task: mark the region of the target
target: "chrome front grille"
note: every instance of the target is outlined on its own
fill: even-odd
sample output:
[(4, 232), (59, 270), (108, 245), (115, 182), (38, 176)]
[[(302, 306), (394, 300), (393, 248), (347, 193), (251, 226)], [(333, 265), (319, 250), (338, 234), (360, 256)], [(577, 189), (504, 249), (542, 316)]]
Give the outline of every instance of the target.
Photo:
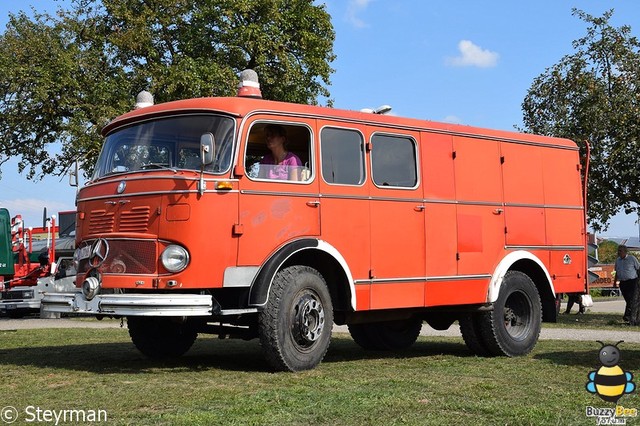
[[(103, 262), (98, 267), (98, 271), (104, 274), (143, 274), (154, 274), (157, 270), (157, 245), (155, 240), (125, 239), (107, 239), (103, 240), (108, 244), (108, 250), (107, 255)], [(78, 273), (85, 273), (89, 271), (90, 267), (89, 258), (81, 259), (79, 263)], [(95, 242), (91, 240), (84, 242), (82, 246), (90, 246)]]
[[(1, 293), (0, 294), (0, 300), (21, 300), (25, 298), (24, 291), (5, 291)], [(32, 293), (30, 297), (33, 297)]]

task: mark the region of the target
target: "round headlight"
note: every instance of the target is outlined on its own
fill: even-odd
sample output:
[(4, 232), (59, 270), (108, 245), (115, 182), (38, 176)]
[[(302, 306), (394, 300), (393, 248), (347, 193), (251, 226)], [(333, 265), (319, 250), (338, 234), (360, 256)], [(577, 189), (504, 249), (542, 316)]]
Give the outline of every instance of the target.
[(161, 256), (161, 261), (165, 269), (169, 271), (174, 273), (179, 272), (185, 269), (189, 262), (189, 255), (186, 249), (180, 246), (176, 245), (169, 245), (163, 252)]
[(87, 300), (91, 300), (97, 295), (99, 291), (101, 286), (100, 284), (100, 280), (95, 277), (91, 276), (86, 278), (82, 285), (82, 292), (86, 299)]

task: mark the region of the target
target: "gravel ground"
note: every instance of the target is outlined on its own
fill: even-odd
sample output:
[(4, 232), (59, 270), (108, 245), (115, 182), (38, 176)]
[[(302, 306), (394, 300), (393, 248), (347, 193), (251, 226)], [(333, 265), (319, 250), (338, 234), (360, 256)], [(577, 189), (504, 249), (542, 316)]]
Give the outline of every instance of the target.
[[(593, 341), (600, 340), (609, 342), (622, 340), (632, 343), (640, 343), (640, 329), (635, 328), (635, 332), (630, 326), (628, 330), (593, 330), (577, 328), (543, 328), (540, 334), (540, 340), (576, 340)], [(14, 320), (4, 318), (0, 320), (0, 331), (13, 331), (22, 329), (63, 328), (120, 328), (120, 321), (110, 320), (99, 321), (95, 320), (61, 319), (47, 319), (31, 318)], [(460, 329), (455, 325), (445, 331), (437, 331), (425, 324), (420, 332), (421, 336), (435, 336), (460, 337)], [(333, 329), (334, 333), (349, 333), (347, 327), (335, 325)]]
[[(64, 319), (46, 319), (32, 318), (16, 319), (0, 318), (0, 331), (8, 331), (20, 329), (67, 328), (117, 328), (121, 326), (120, 320), (110, 320), (106, 319), (101, 321), (87, 318)], [(616, 341), (623, 340), (627, 342), (640, 343), (640, 328), (633, 329), (629, 326), (629, 330), (600, 330), (578, 329), (543, 328), (540, 335), (541, 340), (574, 340), (593, 341), (597, 340), (608, 341)], [(622, 313), (625, 302), (621, 300), (596, 302), (593, 307), (589, 308), (587, 312), (618, 312)], [(453, 326), (447, 331), (437, 331), (426, 325), (422, 327), (421, 336), (442, 336), (455, 337), (460, 336), (459, 327)], [(348, 333), (347, 326), (334, 326), (334, 332), (343, 333)]]
[[(540, 336), (540, 340), (551, 340), (616, 341), (623, 340), (627, 342), (640, 343), (640, 331), (626, 330), (615, 331), (609, 330), (542, 328)], [(3, 318), (0, 321), (0, 331), (11, 331), (21, 329), (44, 329), (67, 328), (120, 328), (120, 321), (112, 320), (106, 320), (100, 321), (96, 320), (60, 319), (40, 319), (32, 318), (15, 320)], [(460, 336), (459, 328), (455, 325), (445, 331), (437, 331), (426, 325), (422, 327), (421, 336), (439, 336), (456, 337)], [(334, 332), (341, 333), (348, 333), (347, 326), (334, 326)]]

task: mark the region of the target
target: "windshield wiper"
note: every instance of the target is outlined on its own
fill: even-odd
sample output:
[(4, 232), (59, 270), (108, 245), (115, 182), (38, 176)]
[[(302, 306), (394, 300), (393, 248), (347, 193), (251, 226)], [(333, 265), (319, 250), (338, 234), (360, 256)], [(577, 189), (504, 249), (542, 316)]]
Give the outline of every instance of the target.
[(149, 164), (142, 165), (139, 170), (153, 170), (164, 169), (173, 171), (175, 173), (177, 170), (169, 166), (168, 164), (164, 163), (147, 163)]

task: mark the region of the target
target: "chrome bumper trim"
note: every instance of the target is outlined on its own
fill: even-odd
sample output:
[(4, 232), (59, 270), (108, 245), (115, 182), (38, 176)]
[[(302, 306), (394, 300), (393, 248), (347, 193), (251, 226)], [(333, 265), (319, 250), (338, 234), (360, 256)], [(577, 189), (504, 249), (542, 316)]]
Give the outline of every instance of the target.
[(43, 309), (48, 312), (72, 313), (77, 314), (100, 315), (137, 316), (210, 316), (213, 311), (213, 301), (211, 295), (177, 294), (109, 294), (99, 295), (91, 300), (86, 300), (82, 292), (72, 293), (45, 293), (42, 302)]

